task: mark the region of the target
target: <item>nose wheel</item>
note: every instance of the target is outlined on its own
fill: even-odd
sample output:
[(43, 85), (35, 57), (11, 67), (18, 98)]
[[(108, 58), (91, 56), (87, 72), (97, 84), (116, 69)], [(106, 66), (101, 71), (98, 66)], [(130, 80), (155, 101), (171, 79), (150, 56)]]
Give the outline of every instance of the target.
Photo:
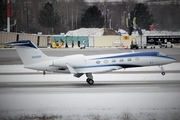
[(164, 77), (165, 74), (163, 66), (159, 66), (162, 72), (161, 73)]
[(87, 78), (86, 82), (90, 85), (93, 85), (94, 83), (93, 79)]
[(164, 76), (165, 74), (164, 70), (161, 74)]

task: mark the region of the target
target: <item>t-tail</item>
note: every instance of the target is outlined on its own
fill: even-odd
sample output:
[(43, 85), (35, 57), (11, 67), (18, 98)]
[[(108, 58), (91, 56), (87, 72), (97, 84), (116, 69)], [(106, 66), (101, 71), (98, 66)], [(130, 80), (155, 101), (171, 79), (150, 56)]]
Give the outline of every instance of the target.
[(42, 62), (46, 61), (50, 59), (51, 58), (47, 56), (29, 40), (22, 40), (20, 41), (19, 41), (7, 43), (7, 45), (10, 45), (15, 46), (16, 50), (18, 53), (22, 61), (25, 66), (33, 64)]

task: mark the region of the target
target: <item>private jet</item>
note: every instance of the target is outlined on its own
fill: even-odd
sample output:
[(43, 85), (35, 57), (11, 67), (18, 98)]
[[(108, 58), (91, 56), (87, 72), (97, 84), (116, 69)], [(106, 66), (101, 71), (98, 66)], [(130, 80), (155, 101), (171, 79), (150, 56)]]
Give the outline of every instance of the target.
[(9, 45), (15, 46), (16, 50), (20, 57), (24, 65), (24, 68), (32, 69), (34, 70), (43, 71), (44, 76), (46, 73), (46, 71), (55, 72), (67, 72), (75, 75), (73, 76), (78, 78), (85, 74), (87, 78), (86, 81), (89, 85), (93, 85), (94, 83), (93, 77), (92, 73), (108, 72), (116, 70), (135, 67), (154, 66), (159, 66), (162, 75), (165, 75), (163, 65), (171, 63), (176, 61), (176, 59), (168, 56), (162, 53), (157, 51), (143, 52), (135, 52), (133, 51), (129, 53), (111, 54), (94, 55), (86, 56), (82, 54), (68, 55), (69, 56), (59, 57), (53, 57), (45, 55), (34, 43), (29, 40), (19, 40), (21, 41), (10, 42), (6, 44)]

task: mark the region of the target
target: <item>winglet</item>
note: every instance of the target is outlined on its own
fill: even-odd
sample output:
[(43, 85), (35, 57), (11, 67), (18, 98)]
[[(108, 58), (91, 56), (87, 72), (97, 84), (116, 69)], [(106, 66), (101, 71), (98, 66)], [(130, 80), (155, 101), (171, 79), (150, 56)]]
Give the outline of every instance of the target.
[(69, 69), (70, 73), (75, 74), (73, 73), (77, 73), (72, 66), (70, 66), (67, 62), (66, 64), (67, 68)]

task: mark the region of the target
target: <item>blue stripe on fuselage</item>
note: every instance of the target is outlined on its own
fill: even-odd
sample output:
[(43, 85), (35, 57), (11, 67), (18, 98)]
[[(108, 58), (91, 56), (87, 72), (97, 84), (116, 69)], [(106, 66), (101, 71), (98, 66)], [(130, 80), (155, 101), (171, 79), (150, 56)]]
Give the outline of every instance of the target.
[(165, 58), (173, 60), (177, 60), (173, 58), (165, 55), (159, 55), (159, 52), (155, 51), (152, 52), (140, 52), (125, 54), (121, 54), (112, 56), (104, 57), (100, 57), (94, 58), (91, 60), (104, 59), (114, 59), (118, 58), (133, 57), (150, 57), (148, 56), (160, 58)]
[(163, 58), (170, 59), (176, 61), (176, 59), (168, 56), (157, 56), (157, 58)]
[(115, 58), (113, 59), (117, 58), (128, 57), (134, 57), (147, 56), (157, 56), (158, 52), (139, 52), (135, 53), (123, 54), (112, 56), (107, 57), (103, 57), (93, 58), (96, 59), (104, 59)]

